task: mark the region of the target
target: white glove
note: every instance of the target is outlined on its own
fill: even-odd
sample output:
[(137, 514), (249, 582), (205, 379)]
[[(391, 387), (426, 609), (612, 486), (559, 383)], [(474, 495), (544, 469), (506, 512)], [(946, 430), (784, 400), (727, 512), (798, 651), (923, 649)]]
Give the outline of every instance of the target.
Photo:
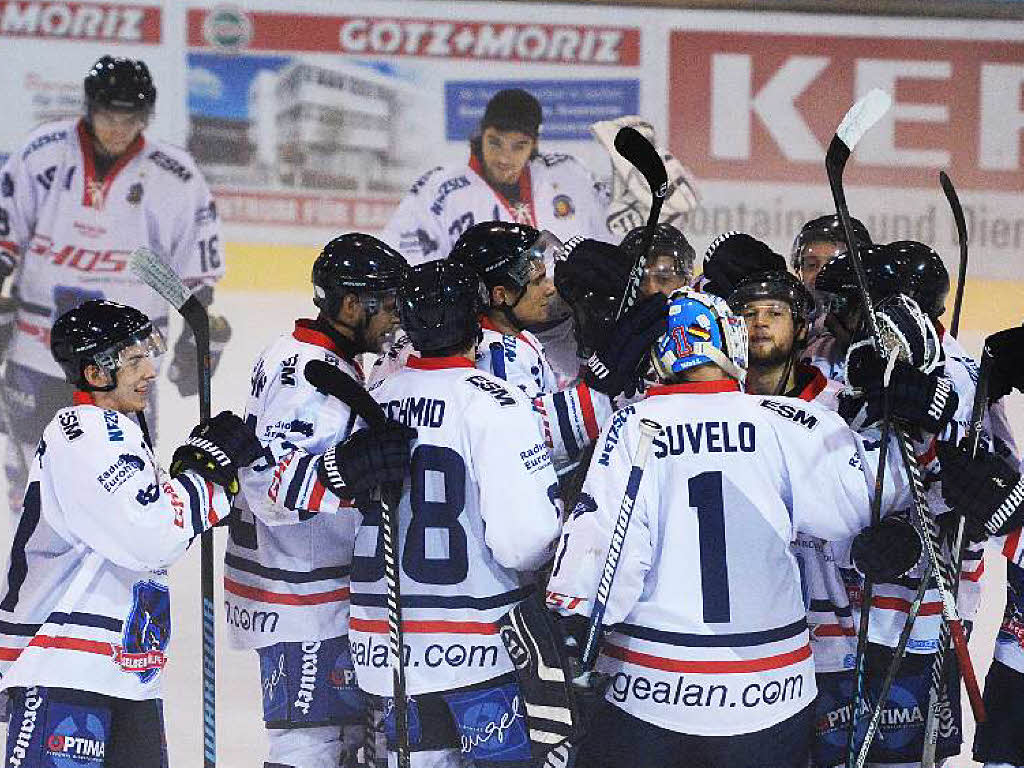
[(641, 117), (633, 115), (595, 123), (590, 128), (595, 137), (610, 155), (612, 167), (611, 192), (606, 221), (609, 231), (622, 236), (635, 227), (645, 224), (650, 211), (652, 200), (651, 192), (642, 174), (615, 150), (614, 139), (620, 129), (627, 126), (635, 128), (656, 147), (664, 162), (671, 191), (664, 202), (659, 222), (674, 224), (681, 229), (688, 213), (698, 207), (700, 199), (694, 174), (669, 152), (656, 143), (653, 126)]

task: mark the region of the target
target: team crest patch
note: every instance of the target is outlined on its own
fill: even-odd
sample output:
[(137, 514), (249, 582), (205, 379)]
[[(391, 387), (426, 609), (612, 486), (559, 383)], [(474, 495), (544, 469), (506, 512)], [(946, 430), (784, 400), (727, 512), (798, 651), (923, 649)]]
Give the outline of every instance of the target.
[(143, 188), (141, 183), (136, 182), (130, 187), (125, 200), (131, 205), (137, 205), (142, 202), (143, 192)]
[(575, 209), (572, 199), (568, 195), (562, 194), (554, 196), (553, 203), (553, 208), (554, 216), (559, 219), (566, 218), (574, 215)]
[(115, 646), (113, 660), (123, 671), (137, 674), (142, 683), (148, 683), (166, 664), (165, 652), (170, 638), (170, 616), (168, 587), (146, 579), (133, 585), (133, 604), (124, 626), (121, 646)]

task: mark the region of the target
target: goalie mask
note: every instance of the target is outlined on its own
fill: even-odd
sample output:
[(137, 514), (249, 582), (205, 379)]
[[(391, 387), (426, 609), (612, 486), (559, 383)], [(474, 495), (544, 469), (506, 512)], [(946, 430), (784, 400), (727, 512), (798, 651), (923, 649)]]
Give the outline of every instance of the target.
[(746, 374), (747, 362), (747, 333), (745, 323), (732, 312), (725, 300), (713, 295), (700, 293), (690, 288), (680, 288), (669, 297), (667, 331), (655, 342), (651, 352), (652, 362), (661, 381), (669, 381), (688, 369), (707, 364), (714, 364), (742, 384)]

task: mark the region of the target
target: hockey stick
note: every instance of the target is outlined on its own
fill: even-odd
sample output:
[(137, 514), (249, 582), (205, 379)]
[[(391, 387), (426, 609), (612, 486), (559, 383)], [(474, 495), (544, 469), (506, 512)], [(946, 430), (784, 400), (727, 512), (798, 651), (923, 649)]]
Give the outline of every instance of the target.
[(626, 125), (616, 134), (614, 145), (618, 153), (639, 171), (649, 186), (652, 194), (652, 201), (642, 242), (628, 278), (625, 291), (616, 314), (616, 319), (622, 316), (636, 301), (642, 280), (647, 256), (650, 249), (663, 204), (669, 192), (668, 178), (663, 159), (654, 146), (638, 130)]
[[(393, 702), (398, 743), (398, 764), (400, 768), (409, 768), (411, 759), (409, 737), (402, 616), (400, 577), (396, 547), (399, 538), (396, 508), (397, 501), (384, 492), (381, 499), (381, 531), (386, 583), (390, 653), (393, 671)], [(319, 391), (340, 400), (373, 428), (383, 427), (388, 421), (382, 408), (363, 387), (343, 371), (323, 360), (311, 360), (305, 365), (304, 374), (307, 381)]]
[[(864, 692), (866, 673), (866, 655), (869, 638), (869, 628), (870, 610), (873, 600), (874, 580), (865, 576), (861, 597), (861, 610), (855, 659), (855, 677), (854, 694), (847, 736), (847, 768), (852, 768), (856, 752), (855, 741), (861, 701), (864, 697)], [(880, 521), (885, 469), (887, 462), (891, 425), (887, 392), (885, 398), (884, 417), (871, 511), (871, 525), (876, 525)]]
[[(137, 277), (165, 299), (179, 312), (193, 333), (197, 349), (197, 367), (200, 422), (207, 421), (211, 415), (211, 373), (209, 343), (209, 319), (205, 308), (186, 287), (180, 278), (151, 250), (141, 247), (134, 250), (130, 258), (131, 270)], [(203, 674), (203, 722), (204, 768), (213, 768), (216, 764), (216, 684), (215, 661), (215, 616), (214, 595), (213, 532), (212, 527), (201, 535), (202, 668)]]
[[(972, 458), (977, 455), (986, 408), (988, 388), (992, 362), (991, 350), (986, 343), (983, 349), (972, 407), (971, 418), (966, 437)], [(960, 514), (950, 550), (954, 557), (953, 566), (953, 593), (958, 595), (964, 557), (968, 543), (965, 537), (966, 514)], [(925, 723), (923, 765), (934, 764), (937, 746), (939, 721), (938, 712), (939, 701), (930, 701)], [(937, 674), (942, 681), (946, 681), (946, 657), (949, 640), (949, 632), (946, 624), (941, 624), (937, 652), (933, 662), (932, 677)], [(941, 695), (941, 690), (931, 690), (929, 695)]]
[(958, 281), (955, 298), (950, 331), (953, 336), (957, 338), (968, 265), (968, 236), (963, 209), (955, 189), (949, 177), (944, 171), (940, 171), (939, 176), (941, 185), (950, 207), (956, 225), (959, 247), (959, 260)]
[[(863, 310), (869, 325), (875, 350), (884, 359), (885, 353), (868, 288), (866, 275), (853, 233), (842, 183), (842, 175), (853, 148), (866, 131), (882, 117), (891, 104), (891, 97), (876, 88), (852, 106), (842, 121), (828, 148), (825, 163), (829, 184), (857, 279)], [(952, 581), (949, 562), (941, 563), (939, 559), (940, 543), (938, 530), (925, 502), (923, 480), (908, 438), (903, 430), (896, 428), (895, 435), (911, 487), (914, 518), (923, 540), (925, 552), (934, 572), (943, 606), (943, 616), (948, 624), (976, 720), (984, 722), (984, 711), (961, 620), (957, 612), (955, 599), (948, 589)], [(939, 688), (941, 680), (932, 675), (932, 688)]]
[(855, 762), (855, 768), (862, 768), (866, 763), (871, 746), (880, 726), (884, 706), (905, 653), (913, 627), (922, 605), (932, 573), (931, 563), (927, 561), (918, 589), (912, 602), (882, 685), (866, 732)]
[(661, 425), (650, 419), (642, 418), (639, 423), (640, 437), (637, 446), (634, 462), (631, 468), (606, 557), (590, 617), (586, 640), (581, 658), (581, 666), (584, 673), (592, 669), (597, 657), (601, 626), (615, 573), (620, 559), (625, 537), (635, 504), (645, 467), (654, 439), (662, 430)]

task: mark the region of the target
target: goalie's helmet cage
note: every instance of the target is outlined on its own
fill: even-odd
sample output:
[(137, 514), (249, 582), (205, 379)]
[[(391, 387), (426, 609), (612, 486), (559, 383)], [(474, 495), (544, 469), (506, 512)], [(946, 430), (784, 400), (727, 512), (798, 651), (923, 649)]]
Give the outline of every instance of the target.
[(120, 352), (131, 346), (157, 339), (153, 347), (159, 347), (162, 342), (150, 319), (142, 312), (132, 307), (107, 300), (89, 300), (61, 315), (52, 326), (50, 345), (52, 355), (63, 370), (69, 383), (82, 389), (112, 390), (116, 383), (103, 388), (90, 387), (84, 379), (84, 370), (89, 365), (96, 365), (106, 370), (114, 377), (118, 368)]
[(416, 350), (423, 354), (441, 355), (459, 352), (480, 337), (480, 316), (484, 308), (484, 289), (476, 273), (463, 264), (447, 260), (436, 260), (412, 267), (398, 294), (397, 302), (401, 325)]
[[(837, 214), (820, 216), (807, 222), (801, 227), (794, 241), (791, 252), (791, 263), (794, 270), (799, 272), (803, 265), (804, 253), (809, 246), (814, 243), (832, 243), (845, 249), (845, 239), (841, 223)], [(855, 240), (862, 246), (872, 245), (872, 241), (868, 230), (860, 220), (851, 216), (851, 226)]]
[(409, 268), (404, 257), (381, 240), (363, 233), (348, 233), (335, 238), (326, 244), (313, 264), (311, 276), (314, 294), (314, 304), (331, 320), (336, 318), (345, 294), (353, 293), (360, 297), (366, 307), (367, 315), (372, 315), (380, 308), (378, 299), (386, 295), (397, 291)]
[(713, 295), (702, 293), (685, 287), (673, 292), (668, 302), (668, 320), (666, 332), (657, 339), (651, 350), (652, 362), (661, 381), (671, 381), (684, 371), (704, 364), (715, 364), (731, 377), (742, 383), (745, 378), (747, 365), (747, 331), (744, 321), (734, 314), (725, 300)]
[(934, 321), (945, 312), (945, 302), (950, 289), (949, 273), (938, 253), (925, 244), (917, 241), (907, 240), (891, 242), (885, 246), (891, 260), (897, 264), (905, 283), (905, 290)]
[(790, 307), (796, 325), (805, 327), (811, 322), (814, 306), (814, 299), (808, 289), (792, 273), (776, 270), (772, 270), (753, 274), (741, 281), (728, 298), (728, 304), (733, 311), (739, 314), (749, 302), (759, 300), (778, 300), (786, 302)]
[(116, 110), (151, 112), (155, 104), (157, 92), (148, 68), (143, 61), (105, 55), (96, 62), (84, 78), (84, 88), (87, 106), (92, 109), (97, 107)]
[[(669, 223), (658, 223), (652, 237), (650, 249), (646, 259), (665, 256), (671, 258), (677, 273), (688, 282), (692, 281), (696, 256), (695, 250), (681, 231)], [(629, 263), (635, 263), (643, 243), (646, 224), (630, 230), (622, 240), (619, 247), (628, 257)]]

